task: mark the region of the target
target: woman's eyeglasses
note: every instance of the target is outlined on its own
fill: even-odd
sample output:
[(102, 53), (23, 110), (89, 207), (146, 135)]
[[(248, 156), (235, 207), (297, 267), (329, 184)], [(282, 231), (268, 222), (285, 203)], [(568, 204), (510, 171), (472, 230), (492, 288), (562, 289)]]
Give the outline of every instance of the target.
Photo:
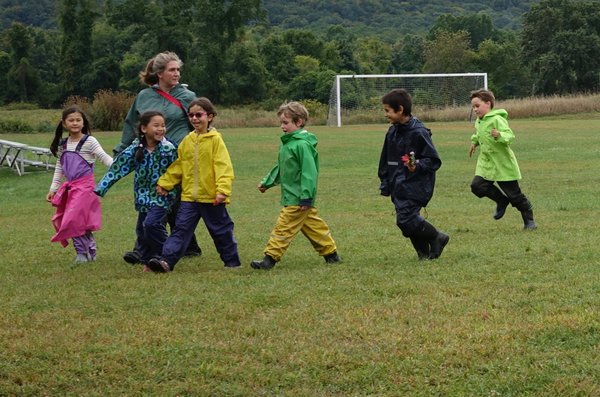
[(188, 113), (188, 117), (191, 119), (195, 117), (199, 119), (203, 117), (203, 116), (207, 114), (206, 112), (197, 112), (193, 113)]

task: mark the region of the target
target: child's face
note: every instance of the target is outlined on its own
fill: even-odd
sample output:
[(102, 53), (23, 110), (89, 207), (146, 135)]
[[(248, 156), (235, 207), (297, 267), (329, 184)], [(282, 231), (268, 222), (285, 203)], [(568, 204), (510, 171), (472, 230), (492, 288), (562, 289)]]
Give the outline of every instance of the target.
[(213, 118), (213, 114), (208, 114), (202, 107), (198, 105), (194, 105), (189, 109), (188, 116), (190, 122), (194, 127), (196, 132), (201, 133), (207, 132), (209, 123)]
[(289, 117), (282, 113), (279, 117), (280, 118), (281, 128), (285, 134), (290, 133), (297, 130), (303, 126), (304, 120), (299, 119), (299, 120), (295, 122)]
[(471, 101), (473, 112), (480, 118), (481, 118), (491, 110), (491, 102), (487, 102), (482, 100), (481, 98), (475, 97), (474, 96)]
[(161, 142), (164, 137), (166, 132), (165, 121), (163, 117), (156, 115), (151, 118), (149, 122), (146, 126), (141, 126), (141, 130), (144, 134), (146, 138), (146, 142), (153, 147), (157, 142)]
[(64, 129), (68, 130), (70, 135), (75, 135), (81, 132), (84, 126), (84, 122), (83, 115), (78, 112), (73, 112), (66, 116), (62, 123)]
[(403, 114), (403, 108), (401, 105), (398, 110), (399, 111), (396, 111), (391, 107), (387, 104), (384, 104), (384, 109), (385, 115), (392, 124), (399, 123), (401, 123), (404, 119), (405, 118)]

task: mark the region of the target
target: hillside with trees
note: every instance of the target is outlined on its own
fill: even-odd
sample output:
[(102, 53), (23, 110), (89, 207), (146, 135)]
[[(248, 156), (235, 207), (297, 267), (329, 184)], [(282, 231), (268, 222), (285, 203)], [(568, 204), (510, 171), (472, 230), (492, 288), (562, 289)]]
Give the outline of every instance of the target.
[[(370, 0), (283, 2), (272, 0), (191, 0), (184, 2), (176, 0), (149, 1), (143, 0), (57, 0), (53, 2), (0, 0), (2, 6), (0, 38), (0, 85), (5, 88), (0, 94), (0, 103), (29, 102), (45, 107), (58, 106), (71, 95), (93, 98), (96, 93), (108, 90), (135, 93), (141, 88), (138, 75), (148, 59), (158, 52), (169, 50), (177, 52), (184, 61), (182, 80), (199, 95), (208, 96), (218, 104), (259, 106), (271, 108), (285, 99), (312, 100), (326, 104), (335, 74), (430, 73), (487, 72), (490, 86), (500, 98), (506, 98), (599, 91), (600, 84), (600, 2), (592, 0), (547, 0), (526, 2), (494, 0), (487, 9), (481, 2), (435, 1), (389, 2)], [(30, 20), (24, 20), (21, 7), (30, 7)], [(47, 5), (44, 19), (39, 4)], [(47, 21), (54, 18), (54, 27)]]
[[(287, 29), (306, 27), (324, 34), (331, 25), (340, 25), (359, 34), (369, 34), (383, 36), (391, 34), (425, 32), (431, 27), (439, 16), (446, 14), (461, 16), (482, 12), (490, 15), (495, 26), (501, 29), (518, 30), (521, 26), (521, 18), (537, 0), (496, 0), (489, 2), (474, 1), (424, 0), (405, 1), (399, 0), (352, 0), (334, 1), (312, 0), (299, 1), (283, 0), (263, 0), (262, 5), (266, 13), (266, 21), (269, 26)], [(0, 0), (0, 28), (6, 28), (16, 21), (31, 26), (47, 28), (57, 27), (56, 17), (60, 2), (56, 0)], [(120, 4), (124, 0), (99, 0), (95, 3), (100, 9), (104, 3)]]
[(500, 0), (488, 1), (414, 0), (410, 1), (362, 0), (333, 1), (307, 0), (300, 2), (292, 1), (264, 0), (264, 6), (267, 11), (269, 25), (289, 29), (308, 26), (312, 30), (324, 33), (332, 25), (340, 25), (358, 34), (376, 35), (382, 37), (413, 33), (425, 33), (441, 15), (464, 16), (482, 12), (490, 15), (495, 26), (500, 29), (520, 30), (522, 16), (538, 1)]

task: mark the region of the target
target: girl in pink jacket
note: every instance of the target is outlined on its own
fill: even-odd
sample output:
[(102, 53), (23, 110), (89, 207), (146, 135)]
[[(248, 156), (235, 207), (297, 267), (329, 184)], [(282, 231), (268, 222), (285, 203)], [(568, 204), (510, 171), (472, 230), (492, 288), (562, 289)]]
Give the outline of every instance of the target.
[[(75, 263), (92, 261), (96, 260), (96, 243), (92, 232), (101, 229), (101, 211), (99, 199), (94, 192), (95, 185), (94, 174), (94, 163), (97, 159), (108, 167), (112, 164), (113, 158), (102, 149), (99, 143), (91, 134), (89, 121), (81, 109), (75, 106), (65, 108), (62, 114), (62, 118), (57, 127), (54, 139), (50, 146), (50, 150), (58, 158), (54, 175), (47, 198), (57, 210), (51, 221), (57, 233), (51, 238), (51, 242), (60, 242), (65, 248), (68, 244), (67, 239), (71, 238), (76, 251)], [(68, 130), (69, 136), (63, 140), (62, 136), (64, 129)]]

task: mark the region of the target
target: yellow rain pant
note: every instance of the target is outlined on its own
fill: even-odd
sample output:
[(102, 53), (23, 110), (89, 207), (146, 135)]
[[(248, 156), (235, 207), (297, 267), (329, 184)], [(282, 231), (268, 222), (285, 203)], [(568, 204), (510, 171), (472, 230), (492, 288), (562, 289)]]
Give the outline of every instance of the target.
[(331, 236), (331, 232), (327, 223), (318, 216), (316, 208), (310, 207), (308, 210), (302, 211), (300, 206), (288, 206), (282, 208), (275, 226), (272, 232), (264, 252), (275, 260), (279, 261), (289, 246), (296, 234), (301, 231), (309, 240), (319, 255), (324, 256), (332, 253), (336, 251), (336, 244)]

